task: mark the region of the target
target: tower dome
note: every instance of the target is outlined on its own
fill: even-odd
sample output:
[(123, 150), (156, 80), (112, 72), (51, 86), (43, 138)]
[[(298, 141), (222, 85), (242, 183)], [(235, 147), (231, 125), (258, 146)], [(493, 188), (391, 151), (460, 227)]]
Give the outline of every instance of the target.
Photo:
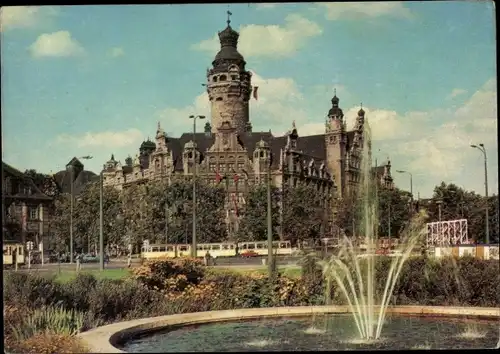
[(343, 117), (343, 112), (341, 108), (339, 108), (339, 99), (336, 95), (336, 93), (335, 92), (334, 96), (331, 101), (332, 103), (332, 107), (329, 111), (327, 116), (331, 117), (335, 116), (341, 118)]
[(227, 26), (224, 30), (219, 32), (218, 35), (221, 47), (219, 51), (216, 55), (214, 60), (212, 63), (214, 70), (222, 69), (223, 70), (227, 70), (227, 67), (231, 64), (237, 64), (242, 70), (246, 63), (242, 55), (238, 52), (237, 47), (239, 37), (239, 33), (234, 30), (230, 25), (230, 19), (229, 17), (231, 14), (228, 10), (228, 15)]

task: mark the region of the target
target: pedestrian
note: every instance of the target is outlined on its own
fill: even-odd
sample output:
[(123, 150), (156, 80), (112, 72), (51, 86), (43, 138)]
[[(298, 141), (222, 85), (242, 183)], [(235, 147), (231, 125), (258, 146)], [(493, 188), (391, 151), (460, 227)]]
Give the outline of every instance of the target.
[(208, 249), (205, 255), (205, 266), (208, 266), (209, 264), (209, 263), (211, 256), (209, 251)]
[(80, 256), (78, 253), (76, 256), (76, 271), (78, 272), (81, 268), (80, 260)]

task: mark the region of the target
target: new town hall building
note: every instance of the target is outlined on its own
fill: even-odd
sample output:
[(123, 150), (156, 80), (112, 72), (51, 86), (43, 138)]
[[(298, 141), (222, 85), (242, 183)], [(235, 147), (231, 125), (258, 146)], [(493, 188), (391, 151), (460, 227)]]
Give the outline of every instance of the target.
[[(227, 27), (219, 33), (220, 49), (207, 72), (206, 86), (211, 106), (211, 116), (200, 133), (184, 133), (179, 138), (167, 137), (159, 122), (154, 141), (143, 141), (134, 160), (129, 156), (123, 165), (112, 156), (105, 166), (103, 173), (104, 185), (111, 186), (121, 189), (133, 184), (155, 179), (189, 178), (196, 168), (197, 179), (216, 184), (220, 176), (227, 177), (225, 186), (228, 190), (226, 202), (227, 217), (226, 221), (230, 230), (237, 228), (237, 210), (243, 206), (245, 191), (253, 184), (265, 183), (269, 164), (272, 183), (280, 188), (285, 185), (294, 186), (300, 182), (313, 183), (326, 202), (332, 198), (344, 198), (360, 181), (360, 167), (363, 143), (363, 128), (366, 113), (360, 108), (353, 131), (347, 131), (343, 113), (336, 95), (332, 98), (324, 134), (300, 137), (294, 123), (290, 122), (291, 128), (286, 135), (277, 137), (270, 132), (253, 132), (249, 112), (250, 100), (253, 92), (251, 72), (247, 71), (245, 60), (237, 48), (239, 34), (232, 29), (229, 20)], [(377, 167), (374, 172), (383, 185), (392, 186), (389, 163), (385, 166)], [(331, 226), (333, 214), (328, 217)]]

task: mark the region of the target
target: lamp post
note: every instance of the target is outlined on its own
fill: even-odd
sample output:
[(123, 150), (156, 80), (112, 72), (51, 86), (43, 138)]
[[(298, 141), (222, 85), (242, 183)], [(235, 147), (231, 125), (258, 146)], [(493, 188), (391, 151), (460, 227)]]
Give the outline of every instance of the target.
[(272, 210), (271, 187), (271, 172), (270, 174), (271, 166), (271, 150), (269, 149), (268, 163), (267, 174), (267, 230), (268, 252), (268, 267), (269, 275), (271, 278), (274, 274), (273, 256), (272, 229)]
[[(73, 238), (73, 219), (74, 199), (74, 183), (73, 179), (74, 175), (74, 169), (73, 165), (70, 165), (70, 264), (74, 263), (73, 262), (73, 243), (74, 245)], [(93, 158), (92, 156), (83, 156), (79, 158), (89, 160)]]
[(194, 155), (193, 172), (193, 189), (192, 193), (193, 197), (193, 215), (192, 226), (193, 230), (192, 231), (192, 247), (191, 251), (192, 257), (197, 258), (197, 251), (196, 228), (196, 174), (197, 170), (196, 151), (196, 119), (205, 119), (205, 115), (190, 115), (189, 118), (193, 120), (193, 146), (194, 152), (193, 150)]
[(489, 244), (489, 216), (488, 195), (488, 181), (487, 160), (487, 155), (486, 150), (484, 144), (481, 143), (477, 145), (469, 145), (473, 148), (475, 148), (479, 150), (483, 153), (484, 159), (484, 163), (485, 185), (485, 197), (486, 201), (485, 206), (485, 225), (486, 231), (485, 229), (486, 237), (486, 244)]
[(99, 189), (100, 191), (100, 210), (99, 231), (99, 255), (100, 271), (104, 271), (104, 247), (103, 226), (103, 173), (105, 165), (104, 167), (103, 165), (103, 169), (100, 173)]
[(411, 209), (413, 212), (413, 186), (412, 177), (412, 173), (409, 172), (404, 170), (396, 170), (397, 173), (406, 174), (408, 174), (410, 177), (410, 185), (411, 203)]
[(438, 229), (440, 240), (442, 237), (441, 233), (442, 229), (441, 220), (442, 204), (444, 202), (440, 199), (439, 198), (436, 202), (436, 203), (438, 206), (438, 217), (439, 225)]

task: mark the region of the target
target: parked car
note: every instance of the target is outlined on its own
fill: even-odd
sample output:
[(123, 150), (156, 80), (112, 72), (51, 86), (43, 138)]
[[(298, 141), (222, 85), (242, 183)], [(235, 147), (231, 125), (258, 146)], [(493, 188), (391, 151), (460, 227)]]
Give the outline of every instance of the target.
[(260, 255), (254, 251), (250, 250), (246, 250), (248, 251), (245, 251), (241, 253), (240, 252), (240, 256), (245, 258), (256, 257)]
[[(94, 255), (90, 254), (86, 254), (81, 257), (81, 262), (84, 263), (95, 263), (99, 262), (99, 256)], [(104, 256), (104, 260), (106, 263), (109, 262), (109, 256), (105, 254)]]

